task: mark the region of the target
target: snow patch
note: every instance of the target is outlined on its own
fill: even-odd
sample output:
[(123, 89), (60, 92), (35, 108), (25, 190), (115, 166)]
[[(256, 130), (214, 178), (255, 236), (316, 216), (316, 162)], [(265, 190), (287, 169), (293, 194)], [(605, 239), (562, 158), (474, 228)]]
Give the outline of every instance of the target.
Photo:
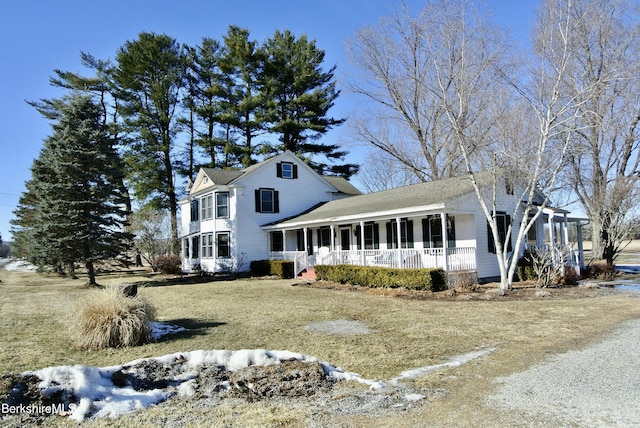
[[(340, 368), (306, 355), (284, 350), (246, 349), (237, 351), (221, 350), (200, 350), (170, 354), (161, 357), (135, 360), (123, 365), (100, 368), (79, 365), (51, 367), (25, 373), (34, 375), (41, 379), (39, 386), (45, 394), (51, 395), (62, 391), (75, 398), (75, 403), (69, 404), (70, 418), (79, 422), (90, 417), (106, 417), (115, 418), (123, 414), (159, 403), (173, 396), (191, 396), (194, 392), (195, 379), (202, 368), (214, 365), (221, 366), (232, 372), (251, 366), (267, 366), (293, 360), (308, 362), (319, 362), (328, 377), (335, 381), (350, 380), (368, 384), (372, 390), (382, 390), (395, 387), (401, 379), (411, 379), (441, 368), (458, 366), (487, 354), (494, 349), (489, 349), (456, 356), (441, 364), (404, 371), (398, 377), (386, 382), (366, 379), (355, 373), (347, 372)], [(144, 390), (135, 390), (132, 385), (118, 386), (114, 384), (114, 373), (127, 370), (132, 367), (152, 363), (166, 364), (176, 368), (166, 387)], [(416, 393), (408, 393), (403, 396), (408, 403), (425, 399), (424, 395)], [(164, 331), (171, 330), (165, 326), (157, 330)]]
[(155, 322), (151, 321), (147, 323), (147, 325), (151, 331), (150, 335), (153, 340), (157, 340), (164, 336), (181, 332), (188, 330), (181, 326), (177, 326), (169, 323), (161, 322)]
[(440, 364), (412, 369), (401, 372), (399, 376), (391, 380), (390, 383), (394, 384), (403, 379), (414, 379), (440, 369), (457, 367), (467, 363), (472, 360), (483, 356), (493, 352), (496, 348), (491, 348), (477, 351), (475, 351), (451, 357), (445, 362)]
[(24, 272), (35, 272), (37, 269), (37, 267), (23, 260), (14, 260), (4, 265), (4, 267), (7, 271)]

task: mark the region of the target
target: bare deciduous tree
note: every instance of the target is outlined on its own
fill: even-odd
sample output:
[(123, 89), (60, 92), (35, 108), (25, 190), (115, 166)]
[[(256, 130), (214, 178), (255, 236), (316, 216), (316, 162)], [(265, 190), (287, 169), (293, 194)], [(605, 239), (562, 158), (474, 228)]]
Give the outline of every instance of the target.
[(370, 152), (366, 157), (365, 161), (362, 165), (358, 174), (358, 178), (363, 187), (366, 192), (376, 192), (419, 183), (420, 180), (400, 163), (396, 158), (383, 152)]
[(171, 225), (170, 220), (166, 212), (148, 206), (140, 209), (133, 214), (130, 229), (131, 233), (135, 234), (134, 243), (134, 248), (139, 255), (153, 268), (156, 257), (166, 255), (171, 253)]
[[(364, 28), (351, 48), (353, 59), (365, 71), (366, 84), (352, 86), (354, 90), (364, 96), (375, 109), (368, 117), (357, 123), (361, 138), (397, 159), (423, 179), (435, 179), (463, 173), (469, 173), (494, 240), (501, 279), (501, 291), (511, 288), (520, 248), (527, 233), (549, 204), (549, 194), (556, 189), (556, 182), (582, 111), (578, 107), (585, 99), (587, 87), (569, 95), (561, 93), (572, 58), (570, 30), (577, 18), (571, 15), (569, 5), (563, 9), (543, 7), (536, 27), (535, 58), (527, 70), (516, 70), (505, 35), (488, 23), (484, 13), (471, 1), (453, 2), (430, 0), (417, 18), (412, 18), (406, 7), (374, 28)], [(509, 185), (515, 207), (505, 230), (500, 230), (505, 221), (498, 212), (500, 189)], [(416, 159), (415, 147), (419, 147), (424, 158)], [(515, 251), (505, 242), (510, 242), (515, 236)], [(405, 138), (405, 144), (397, 144), (399, 135)], [(413, 146), (406, 143), (408, 135), (412, 137)], [(478, 173), (488, 170), (494, 173)]]
[(640, 73), (640, 7), (637, 2), (622, 0), (549, 0), (546, 4), (549, 9), (569, 9), (572, 18), (570, 28), (571, 38), (568, 47), (572, 54), (562, 89), (564, 93), (577, 97), (582, 95), (584, 102), (580, 107), (582, 112), (580, 118), (583, 130), (574, 134), (574, 139), (568, 159), (569, 167), (567, 181), (591, 221), (593, 232), (592, 238), (594, 257), (605, 259), (611, 266), (617, 254), (640, 220), (637, 209), (640, 202), (640, 191), (638, 184), (640, 173), (640, 81), (638, 77)]
[[(453, 3), (442, 0), (428, 1), (423, 10), (414, 18), (406, 5), (400, 8), (391, 16), (382, 18), (377, 25), (361, 29), (348, 47), (351, 59), (364, 73), (350, 84), (350, 89), (362, 97), (363, 105), (351, 124), (357, 140), (378, 148), (394, 158), (422, 182), (458, 175), (465, 170), (458, 146), (447, 117), (447, 106), (443, 105), (441, 90), (450, 91), (462, 66), (480, 71), (490, 63), (502, 60), (506, 45), (504, 36), (483, 20), (471, 1)], [(484, 121), (488, 116), (487, 104), (493, 101), (496, 74), (478, 73), (482, 80), (465, 97), (467, 101), (464, 122), (458, 122), (465, 130), (481, 136), (490, 131)]]

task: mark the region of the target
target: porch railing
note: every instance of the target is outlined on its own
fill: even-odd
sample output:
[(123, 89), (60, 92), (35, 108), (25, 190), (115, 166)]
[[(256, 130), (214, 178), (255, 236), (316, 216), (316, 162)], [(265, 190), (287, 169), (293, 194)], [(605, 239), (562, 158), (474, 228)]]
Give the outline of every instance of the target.
[(445, 259), (445, 248), (372, 250), (336, 250), (322, 256), (318, 255), (316, 259), (316, 264), (323, 265), (330, 265), (345, 264), (365, 266), (374, 266), (411, 269), (416, 268), (443, 268), (449, 271), (471, 271), (476, 270), (476, 262), (475, 247), (446, 248), (446, 255)]
[(294, 276), (296, 276), (309, 267), (309, 259), (306, 251), (281, 251), (279, 252), (271, 252), (269, 257), (273, 260), (292, 260), (294, 263)]

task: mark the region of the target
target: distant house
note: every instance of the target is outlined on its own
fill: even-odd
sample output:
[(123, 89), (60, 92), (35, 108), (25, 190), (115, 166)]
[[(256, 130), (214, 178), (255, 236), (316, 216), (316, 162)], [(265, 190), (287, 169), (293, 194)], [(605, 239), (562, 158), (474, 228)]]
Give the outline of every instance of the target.
[[(291, 152), (287, 152), (240, 171), (201, 169), (186, 198), (180, 202), (182, 213), (182, 227), (183, 271), (202, 270), (210, 272), (245, 271), (252, 260), (275, 259), (295, 259), (296, 274), (317, 264), (349, 264), (406, 268), (441, 267), (450, 272), (461, 271), (476, 272), (479, 279), (486, 281), (499, 278), (494, 242), (469, 177), (460, 177), (408, 186), (364, 195), (343, 178), (320, 176)], [(563, 250), (566, 263), (582, 265), (581, 223), (563, 210), (548, 208), (529, 232), (524, 246), (552, 245)], [(497, 199), (498, 226), (503, 242), (516, 201), (508, 184), (502, 180)], [(516, 239), (512, 236), (511, 242), (504, 242), (511, 249)], [(480, 181), (488, 179), (486, 175), (477, 175)], [(570, 247), (570, 241), (576, 241), (575, 248)]]

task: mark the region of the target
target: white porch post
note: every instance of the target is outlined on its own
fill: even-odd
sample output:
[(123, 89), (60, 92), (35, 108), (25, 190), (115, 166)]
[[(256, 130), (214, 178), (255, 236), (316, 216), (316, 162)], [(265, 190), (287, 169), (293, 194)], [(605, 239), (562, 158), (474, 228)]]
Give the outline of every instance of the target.
[(441, 219), (442, 236), (443, 242), (443, 250), (444, 262), (443, 269), (448, 272), (448, 245), (447, 226), (446, 222), (447, 218), (446, 214), (444, 211), (440, 213)]
[(333, 224), (331, 224), (330, 227), (330, 243), (331, 247), (330, 250), (333, 251), (335, 250), (335, 228)]
[(362, 266), (366, 266), (365, 249), (365, 239), (364, 234), (365, 236), (364, 225), (364, 221), (360, 221), (359, 225), (360, 227), (360, 234), (359, 239), (360, 237), (361, 258), (361, 262)]
[(400, 218), (396, 218), (396, 223), (397, 243), (397, 256), (398, 254), (397, 260), (398, 268), (401, 268), (401, 220)]
[(568, 245), (569, 243), (569, 235), (568, 224), (567, 213), (564, 213), (563, 220), (564, 225), (563, 236), (564, 241), (563, 244)]
[(309, 228), (305, 227), (303, 229), (303, 242), (305, 254), (308, 256), (308, 229)]
[(549, 233), (550, 246), (553, 247), (555, 243), (555, 235), (554, 220), (555, 212), (551, 210), (548, 215)]
[(286, 230), (284, 230), (282, 231), (283, 243), (283, 252), (287, 251), (286, 250)]

